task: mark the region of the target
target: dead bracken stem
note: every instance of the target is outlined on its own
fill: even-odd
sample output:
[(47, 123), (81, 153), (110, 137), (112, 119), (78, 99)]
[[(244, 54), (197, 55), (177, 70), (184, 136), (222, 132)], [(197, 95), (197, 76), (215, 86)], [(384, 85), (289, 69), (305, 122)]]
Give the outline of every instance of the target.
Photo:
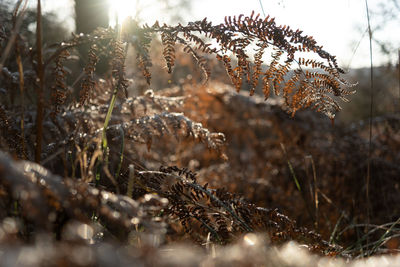
[(43, 130), (44, 106), (44, 70), (43, 66), (42, 45), (42, 37), (41, 0), (37, 0), (37, 12), (36, 39), (37, 61), (37, 83), (38, 81), (37, 90), (37, 104), (36, 127), (36, 139), (35, 158), (35, 162), (40, 163), (41, 157), (42, 148)]

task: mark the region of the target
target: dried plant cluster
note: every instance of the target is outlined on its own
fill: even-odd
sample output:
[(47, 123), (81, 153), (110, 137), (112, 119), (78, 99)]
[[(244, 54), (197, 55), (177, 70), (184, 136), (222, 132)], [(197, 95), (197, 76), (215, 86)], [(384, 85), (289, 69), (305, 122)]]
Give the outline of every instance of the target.
[[(0, 27), (0, 44), (1, 58), (8, 58), (1, 69), (0, 92), (0, 221), (0, 262), (6, 259), (20, 261), (24, 266), (72, 264), (77, 266), (151, 264), (177, 265), (177, 255), (189, 255), (180, 264), (258, 264), (268, 259), (277, 266), (293, 265), (282, 256), (295, 248), (294, 242), (279, 250), (270, 249), (269, 244), (281, 245), (289, 241), (296, 241), (310, 251), (323, 255), (364, 256), (362, 251), (379, 252), (396, 251), (391, 247), (384, 248), (383, 243), (400, 233), (395, 223), (367, 233), (372, 241), (382, 229), (388, 232), (384, 238), (370, 243), (362, 241), (344, 250), (340, 244), (347, 246), (361, 228), (354, 222), (354, 228), (346, 229), (340, 221), (366, 221), (364, 212), (345, 205), (362, 199), (350, 196), (354, 186), (361, 186), (356, 174), (365, 144), (362, 138), (363, 128), (348, 130), (330, 128), (324, 119), (315, 117), (313, 113), (302, 113), (294, 120), (287, 115), (311, 107), (333, 119), (339, 108), (335, 98), (344, 98), (350, 94), (352, 85), (345, 80), (335, 58), (318, 45), (313, 38), (287, 26), (277, 26), (273, 18), (262, 19), (255, 15), (226, 18), (225, 23), (213, 25), (206, 20), (175, 26), (154, 24), (141, 26), (128, 19), (120, 29), (98, 29), (91, 34), (79, 34), (64, 42), (50, 47), (41, 59), (37, 50), (25, 47), (22, 36), (16, 33), (17, 46), (5, 55), (5, 48), (12, 40), (13, 29), (20, 13), (16, 8), (12, 19)], [(148, 89), (144, 95), (129, 97), (130, 84), (125, 66), (129, 49), (134, 49), (137, 64), (146, 82), (151, 82), (151, 42), (158, 39), (162, 47), (162, 56), (167, 72), (172, 73), (178, 59), (187, 53), (191, 56), (207, 82), (213, 71), (209, 66), (211, 54), (223, 66), (234, 87), (210, 82), (200, 86), (189, 80), (176, 87), (156, 92)], [(396, 145), (398, 118), (386, 127), (377, 122), (375, 129), (387, 131), (374, 144), (374, 154), (384, 160), (376, 162), (376, 174), (387, 177), (384, 202), (373, 202), (372, 211), (380, 217), (372, 222), (378, 224), (397, 219), (392, 217), (400, 212), (394, 204), (400, 199), (393, 189), (391, 178), (399, 169), (389, 163), (398, 159), (398, 155), (378, 149), (384, 145)], [(71, 71), (71, 59), (81, 45), (88, 47), (85, 64), (81, 72)], [(101, 77), (95, 70), (102, 58), (108, 59), (109, 71)], [(252, 97), (239, 92), (244, 87), (246, 81), (252, 96), (259, 85), (263, 93)], [(304, 252), (304, 262), (325, 260)], [(372, 200), (377, 201), (383, 192), (375, 188), (371, 193)], [(188, 241), (193, 247), (186, 249), (171, 244)], [(247, 249), (236, 259), (224, 255)], [(43, 113), (32, 104), (45, 103)], [(339, 187), (343, 195), (331, 200)], [(313, 175), (309, 165), (304, 166), (304, 158), (312, 163)], [(34, 92), (42, 87), (42, 100)], [(42, 61), (42, 71), (38, 71), (37, 59)], [(283, 98), (270, 98), (270, 91)], [(390, 206), (394, 209), (391, 213), (382, 211)], [(271, 61), (263, 60), (268, 52)], [(335, 222), (342, 232), (332, 227)], [(247, 52), (254, 49), (254, 58)], [(343, 134), (352, 140), (343, 140)]]

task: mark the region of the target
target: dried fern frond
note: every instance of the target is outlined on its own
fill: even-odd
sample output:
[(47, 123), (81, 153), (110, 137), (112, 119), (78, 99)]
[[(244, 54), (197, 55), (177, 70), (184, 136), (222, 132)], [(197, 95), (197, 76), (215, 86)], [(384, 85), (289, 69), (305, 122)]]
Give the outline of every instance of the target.
[(93, 44), (90, 48), (88, 55), (88, 62), (84, 68), (85, 76), (81, 85), (80, 98), (80, 104), (83, 105), (90, 99), (90, 95), (93, 89), (95, 84), (94, 77), (95, 67), (99, 60), (99, 58), (97, 54), (98, 52), (98, 48), (97, 44)]
[(53, 114), (57, 114), (61, 111), (61, 107), (64, 103), (66, 99), (67, 95), (68, 87), (66, 83), (66, 79), (67, 71), (64, 66), (64, 62), (68, 57), (70, 54), (67, 50), (63, 50), (58, 56), (55, 61), (55, 65), (53, 73), (55, 81), (53, 86), (52, 89), (51, 101), (53, 105)]
[(225, 136), (221, 133), (214, 133), (203, 127), (201, 123), (194, 122), (182, 114), (180, 113), (173, 113), (163, 112), (163, 113), (150, 116), (146, 116), (120, 124), (110, 126), (107, 130), (107, 135), (111, 138), (120, 136), (120, 129), (122, 129), (126, 136), (136, 142), (145, 143), (150, 148), (154, 138), (163, 136), (167, 134), (172, 135), (177, 139), (181, 136), (186, 137), (190, 136), (196, 139), (198, 139), (205, 144), (211, 149), (219, 150), (225, 141)]
[(144, 94), (144, 96), (141, 96), (129, 98), (120, 105), (120, 109), (122, 114), (127, 114), (131, 118), (135, 118), (140, 117), (146, 115), (153, 115), (159, 112), (183, 112), (183, 108), (185, 97), (170, 97), (157, 95), (151, 90), (147, 90)]
[(4, 138), (4, 139), (7, 143), (8, 148), (11, 153), (15, 153), (19, 158), (25, 158), (27, 157), (26, 152), (23, 147), (22, 144), (22, 137), (17, 129), (16, 123), (12, 117), (8, 116), (8, 115), (5, 108), (1, 105), (0, 106), (0, 137)]
[[(125, 121), (138, 118), (145, 116), (151, 116), (163, 112), (173, 112), (178, 113), (184, 111), (184, 103), (187, 97), (183, 96), (171, 97), (155, 94), (153, 90), (150, 89), (145, 92), (143, 96), (136, 96), (123, 99), (118, 103), (116, 103), (113, 114), (113, 120), (121, 121)], [(73, 121), (73, 117), (81, 117), (87, 120), (89, 119), (93, 122), (97, 121), (100, 122), (102, 114), (107, 114), (108, 104), (92, 104), (90, 107), (90, 114), (79, 109), (69, 110), (65, 112), (62, 117), (58, 117), (59, 122), (64, 121), (69, 124)], [(99, 87), (98, 90), (104, 90), (104, 88)]]
[(163, 46), (164, 46), (163, 53), (164, 58), (166, 61), (167, 66), (168, 70), (168, 73), (172, 73), (172, 69), (175, 64), (175, 50), (174, 46), (176, 41), (176, 37), (172, 34), (171, 33), (166, 31), (161, 34), (161, 38)]
[[(249, 16), (225, 17), (225, 23), (214, 25), (206, 19), (190, 23), (186, 26), (181, 25), (175, 26), (164, 25), (160, 26), (157, 21), (153, 26), (146, 25), (139, 27), (135, 21), (125, 22), (136, 27), (127, 28), (124, 33), (125, 41), (132, 43), (138, 52), (139, 66), (148, 65), (149, 60), (148, 56), (142, 56), (139, 51), (147, 51), (150, 43), (149, 34), (160, 33), (164, 49), (164, 57), (167, 63), (168, 72), (171, 72), (174, 64), (176, 43), (183, 45), (185, 52), (192, 55), (203, 72), (207, 80), (210, 74), (206, 61), (198, 52), (215, 55), (217, 59), (223, 63), (227, 73), (238, 92), (242, 87), (244, 79), (251, 87), (250, 94), (253, 94), (260, 78), (263, 82), (263, 92), (266, 99), (270, 96), (271, 88), (277, 96), (282, 92), (286, 103), (292, 114), (300, 109), (311, 107), (333, 119), (335, 114), (340, 108), (334, 97), (343, 98), (354, 92), (348, 89), (353, 86), (342, 77), (343, 70), (339, 68), (335, 57), (322, 49), (311, 36), (303, 35), (301, 30), (295, 31), (285, 25), (278, 26), (273, 18), (268, 17), (263, 19), (253, 13)], [(263, 56), (269, 47), (273, 49), (271, 53), (271, 60), (266, 70), (262, 72)], [(247, 53), (251, 45), (256, 45), (254, 61), (253, 63)], [(208, 38), (217, 43), (216, 47), (212, 47), (211, 43), (206, 43), (203, 38)], [(232, 60), (231, 55), (236, 56), (236, 63)], [(311, 71), (307, 70), (309, 66), (316, 70)], [(149, 79), (147, 71), (145, 77)], [(294, 63), (298, 67), (293, 67)]]
[(111, 66), (112, 73), (117, 82), (116, 86), (116, 90), (119, 91), (124, 91), (126, 97), (128, 97), (127, 89), (128, 85), (128, 81), (125, 77), (125, 63), (126, 53), (124, 44), (121, 41), (117, 40), (112, 40), (111, 44), (112, 50), (112, 54), (111, 52), (112, 57)]
[[(293, 115), (300, 109), (311, 107), (333, 119), (340, 107), (337, 102), (336, 98), (340, 98), (346, 101), (345, 97), (353, 93), (349, 88), (353, 86), (342, 77), (343, 70), (339, 68), (336, 57), (325, 51), (311, 36), (305, 35), (299, 30), (293, 30), (288, 26), (277, 25), (274, 19), (269, 17), (263, 19), (253, 13), (249, 16), (226, 17), (224, 23), (214, 25), (205, 19), (201, 21), (191, 22), (187, 25), (170, 26), (165, 24), (161, 26), (157, 22), (152, 25), (139, 26), (137, 22), (129, 18), (124, 23), (122, 30), (122, 41), (132, 44), (136, 51), (137, 63), (148, 83), (150, 83), (151, 77), (149, 69), (152, 64), (149, 51), (153, 34), (160, 34), (163, 47), (163, 55), (168, 73), (171, 73), (175, 62), (175, 46), (179, 44), (183, 47), (183, 51), (193, 56), (197, 64), (204, 73), (205, 81), (209, 79), (211, 72), (203, 55), (213, 55), (222, 62), (230, 79), (237, 91), (241, 90), (244, 80), (251, 86), (250, 94), (254, 94), (260, 79), (262, 80), (262, 89), (265, 99), (269, 98), (271, 90), (276, 95), (282, 95), (289, 110)], [(91, 35), (83, 35), (75, 36), (71, 41), (64, 44), (66, 48), (88, 43), (92, 45), (88, 65), (85, 69), (86, 77), (83, 84), (81, 102), (84, 102), (88, 93), (93, 86), (89, 78), (96, 62), (94, 55), (101, 52), (94, 51), (97, 45), (101, 51), (108, 50), (99, 41), (104, 41), (113, 50), (114, 64), (120, 65), (119, 70), (114, 69), (114, 75), (118, 73), (118, 82), (126, 88), (126, 81), (121, 75), (124, 71), (121, 62), (124, 52), (117, 33), (112, 29), (103, 29), (99, 28)], [(255, 50), (254, 62), (248, 54), (249, 49)], [(264, 61), (265, 52), (270, 52), (270, 62)], [(209, 43), (204, 40), (211, 39)]]
[(127, 42), (132, 44), (135, 49), (136, 53), (136, 57), (138, 66), (146, 80), (148, 85), (150, 84), (151, 78), (151, 74), (149, 69), (152, 65), (151, 59), (149, 55), (149, 51), (152, 38), (151, 36), (151, 32), (144, 31), (139, 27), (138, 23), (130, 18), (127, 18), (124, 22), (122, 28), (122, 39)]
[(3, 42), (7, 39), (7, 35), (5, 27), (1, 26), (3, 27), (0, 27), (0, 49), (2, 49)]
[(180, 223), (188, 235), (192, 235), (194, 239), (204, 243), (210, 233), (211, 235), (211, 241), (219, 243), (225, 243), (235, 237), (243, 233), (256, 231), (267, 232), (272, 242), (279, 243), (290, 240), (297, 240), (300, 242), (305, 242), (312, 250), (322, 252), (335, 251), (339, 248), (330, 245), (326, 242), (318, 235), (305, 229), (298, 228), (295, 223), (286, 216), (277, 211), (258, 207), (231, 193), (221, 188), (213, 189), (209, 188), (207, 183), (203, 186), (199, 185), (196, 180), (196, 174), (184, 168), (173, 167), (161, 167), (159, 171), (141, 171), (137, 173), (137, 177), (136, 186), (151, 192), (152, 191), (168, 199), (170, 204), (167, 212), (178, 218)]
[[(177, 37), (178, 41), (185, 46), (183, 50), (185, 52), (191, 55), (195, 61), (198, 66), (199, 66), (203, 73), (205, 81), (208, 81), (211, 74), (211, 71), (207, 64), (207, 60), (202, 56), (198, 54), (192, 46), (188, 45), (184, 39)], [(207, 51), (211, 52), (211, 50), (209, 50), (205, 49), (203, 52)]]

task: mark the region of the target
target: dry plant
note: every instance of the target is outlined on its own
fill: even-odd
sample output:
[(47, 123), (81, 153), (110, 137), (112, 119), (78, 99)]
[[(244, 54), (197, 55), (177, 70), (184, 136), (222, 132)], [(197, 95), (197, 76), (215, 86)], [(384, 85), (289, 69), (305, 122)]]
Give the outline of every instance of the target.
[[(12, 30), (23, 11), (20, 0), (10, 21), (0, 28), (1, 57), (8, 58), (1, 69), (0, 144), (0, 242), (6, 256), (27, 249), (34, 254), (25, 265), (66, 263), (81, 266), (97, 264), (123, 263), (168, 264), (169, 260), (153, 257), (171, 249), (176, 254), (184, 250), (171, 247), (173, 242), (188, 241), (204, 250), (187, 262), (197, 263), (205, 261), (231, 263), (215, 251), (230, 250), (256, 245), (254, 252), (269, 251), (272, 260), (275, 256), (266, 244), (280, 245), (293, 240), (314, 252), (324, 255), (344, 255), (340, 246), (327, 240), (328, 224), (338, 218), (336, 213), (329, 213), (334, 205), (324, 203), (314, 206), (317, 197), (329, 199), (326, 184), (333, 167), (327, 167), (326, 177), (317, 176), (314, 165), (313, 186), (309, 187), (303, 175), (295, 175), (299, 191), (295, 190), (292, 177), (299, 168), (299, 158), (304, 158), (303, 152), (295, 149), (293, 143), (301, 147), (318, 141), (311, 156), (315, 165), (320, 166), (336, 156), (324, 157), (330, 144), (324, 140), (332, 137), (325, 120), (301, 113), (297, 121), (287, 116), (305, 108), (314, 109), (332, 119), (340, 108), (337, 102), (352, 93), (351, 84), (345, 80), (335, 58), (318, 45), (313, 38), (287, 26), (278, 26), (272, 17), (261, 19), (258, 15), (226, 17), (224, 24), (214, 25), (206, 19), (182, 25), (140, 25), (129, 18), (120, 28), (99, 28), (92, 33), (73, 35), (71, 39), (44, 49), (40, 41), (40, 4), (38, 8), (38, 37), (36, 47), (31, 49), (23, 45), (23, 38), (16, 32), (18, 43), (14, 50), (6, 52), (3, 48), (15, 41)], [(151, 42), (158, 37), (163, 47), (162, 56), (168, 73), (173, 72), (178, 57), (182, 56), (177, 48), (192, 57), (203, 74), (204, 86), (198, 86), (186, 81), (180, 87), (157, 92), (148, 89), (143, 96), (128, 97), (130, 82), (126, 74), (127, 49), (134, 48), (138, 67), (147, 82), (151, 83)], [(209, 66), (211, 56), (221, 63), (234, 87), (208, 82), (213, 71)], [(75, 76), (69, 69), (75, 50), (82, 46), (88, 47), (88, 59), (83, 70)], [(95, 71), (100, 57), (109, 58), (109, 71), (101, 78)], [(399, 234), (395, 223), (375, 248), (363, 248), (381, 252), (382, 242)], [(240, 93), (245, 81), (252, 95), (261, 85), (262, 95), (249, 96)], [(290, 213), (298, 222), (284, 215), (276, 207)], [(349, 248), (346, 253), (353, 256), (358, 251)], [(316, 132), (309, 129), (317, 125), (321, 128)], [(39, 256), (48, 252), (53, 254), (47, 258)], [(253, 256), (243, 253), (243, 261)], [(270, 91), (281, 98), (270, 98)], [(299, 207), (298, 195), (305, 207)], [(285, 148), (285, 156), (280, 148), (281, 142)], [(323, 235), (311, 230), (315, 226)], [(269, 137), (264, 139), (265, 131), (269, 131)], [(114, 253), (118, 246), (122, 253)], [(283, 177), (278, 183), (274, 178)], [(382, 140), (386, 144), (394, 140)], [(300, 212), (310, 217), (301, 217)]]

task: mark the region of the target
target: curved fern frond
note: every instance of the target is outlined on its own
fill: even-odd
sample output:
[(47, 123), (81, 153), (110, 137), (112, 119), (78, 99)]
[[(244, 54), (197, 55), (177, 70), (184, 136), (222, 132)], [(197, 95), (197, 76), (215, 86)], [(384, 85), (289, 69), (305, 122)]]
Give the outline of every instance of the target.
[[(251, 85), (250, 94), (253, 94), (261, 76), (263, 80), (263, 91), (265, 98), (269, 98), (271, 87), (276, 95), (280, 95), (281, 91), (292, 114), (311, 105), (320, 107), (316, 109), (331, 118), (340, 108), (335, 98), (354, 93), (347, 88), (353, 86), (340, 76), (344, 73), (337, 63), (336, 57), (323, 50), (311, 36), (304, 35), (301, 30), (293, 30), (287, 26), (277, 25), (274, 19), (269, 17), (262, 19), (253, 12), (250, 16), (225, 17), (225, 23), (214, 25), (206, 19), (190, 23), (186, 26), (180, 25), (174, 27), (165, 25), (161, 26), (156, 22), (153, 26), (144, 25), (144, 31), (148, 33), (162, 33), (162, 40), (167, 40), (169, 35), (173, 34), (179, 42), (185, 46), (184, 50), (192, 54), (197, 59), (198, 57), (191, 43), (204, 53), (209, 54), (214, 54), (218, 60), (224, 64), (226, 71), (237, 91), (241, 90), (244, 79)], [(271, 61), (264, 73), (261, 72), (265, 49), (271, 46), (273, 50), (271, 57)], [(256, 52), (253, 63), (246, 52), (252, 44), (256, 46)], [(218, 44), (213, 49), (211, 43), (206, 43), (203, 38), (209, 38)], [(197, 60), (199, 66), (203, 68), (204, 64), (202, 60)], [(292, 69), (293, 63), (297, 63), (297, 68)], [(299, 101), (299, 97), (305, 97), (304, 101)], [(235, 55), (235, 63), (230, 55)], [(303, 87), (298, 83), (304, 80)], [(313, 71), (308, 70), (307, 67), (313, 67)]]

